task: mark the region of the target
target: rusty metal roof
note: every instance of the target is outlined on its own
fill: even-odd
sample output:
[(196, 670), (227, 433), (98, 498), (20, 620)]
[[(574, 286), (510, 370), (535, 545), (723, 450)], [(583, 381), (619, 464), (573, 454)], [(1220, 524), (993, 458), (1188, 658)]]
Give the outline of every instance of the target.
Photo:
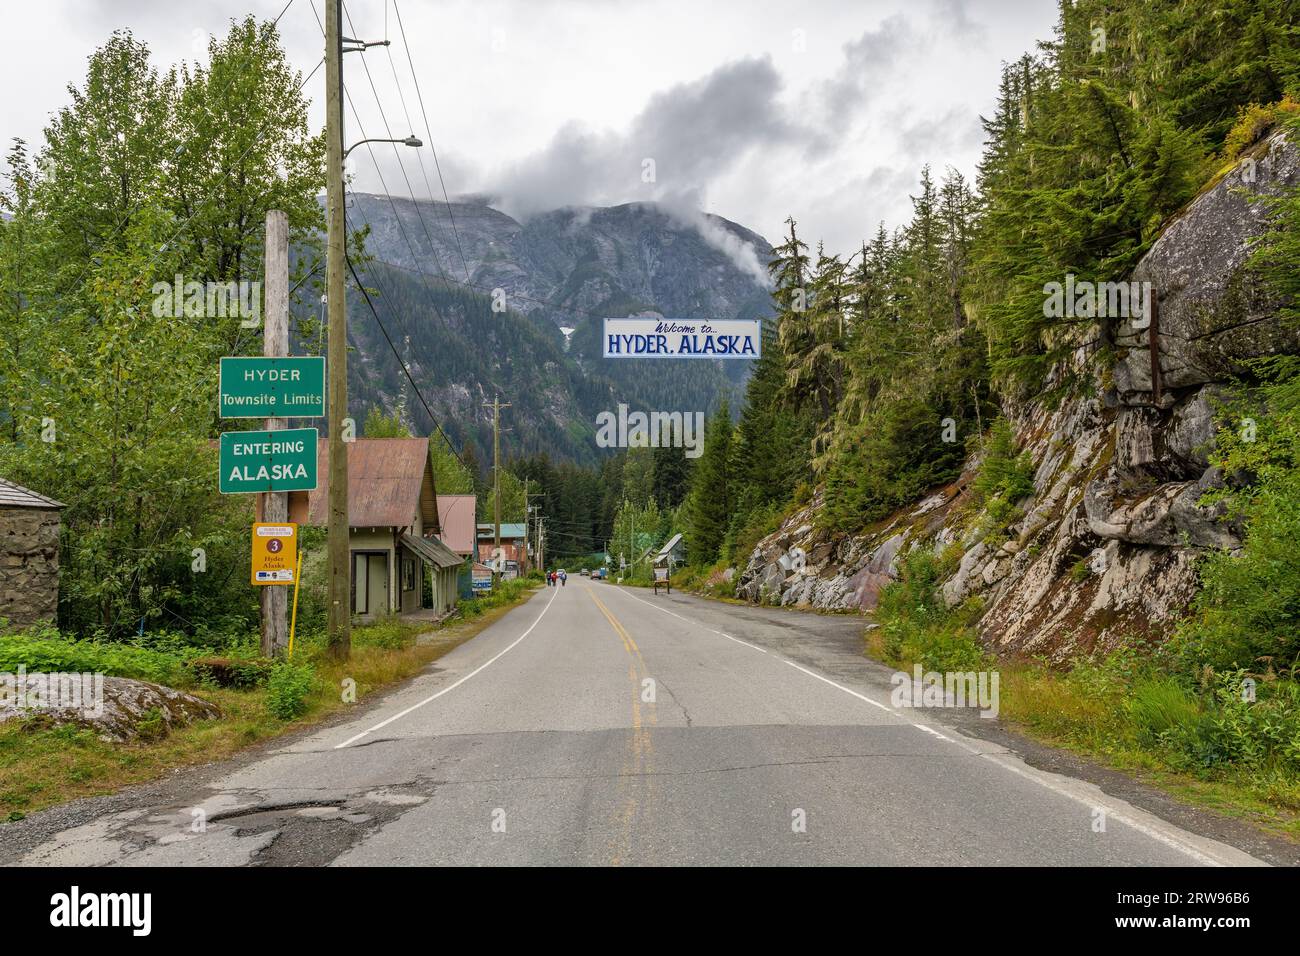
[(0, 478), (0, 507), (13, 508), (62, 509), (63, 504), (17, 484)]
[(400, 537), (401, 543), (418, 556), (426, 563), (442, 569), (458, 567), (464, 563), (464, 559), (456, 554), (437, 538), (429, 537), (418, 538), (404, 533)]
[[(348, 514), (350, 527), (411, 527), (417, 514), (421, 514), (427, 532), (437, 528), (438, 517), (427, 438), (360, 438), (348, 444)], [(322, 438), (318, 444), (318, 488), (309, 495), (309, 525), (323, 525), (327, 523), (329, 482), (328, 461), (328, 441)]]
[(476, 496), (471, 494), (443, 495), (439, 494), (437, 499), (441, 541), (453, 551), (463, 555), (470, 555), (476, 553), (475, 536)]

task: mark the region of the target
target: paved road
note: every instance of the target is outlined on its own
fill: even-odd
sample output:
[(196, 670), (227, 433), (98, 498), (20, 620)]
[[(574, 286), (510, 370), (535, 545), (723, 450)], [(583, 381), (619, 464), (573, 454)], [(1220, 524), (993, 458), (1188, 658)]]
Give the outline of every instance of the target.
[(926, 711), (890, 707), (888, 673), (845, 651), (862, 625), (853, 619), (734, 607), (678, 594), (669, 597), (572, 576), (566, 588), (544, 589), (409, 685), (356, 715), (209, 780), (177, 799), (101, 814), (26, 848), (17, 863), (84, 864), (957, 864), (1164, 865), (1256, 863), (1240, 851), (1180, 829), (1082, 782), (1033, 769), (997, 745), (958, 734)]

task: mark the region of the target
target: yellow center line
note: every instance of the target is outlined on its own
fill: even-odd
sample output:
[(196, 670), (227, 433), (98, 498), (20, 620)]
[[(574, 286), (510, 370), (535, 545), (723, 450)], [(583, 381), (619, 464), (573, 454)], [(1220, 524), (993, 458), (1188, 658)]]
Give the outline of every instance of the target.
[(637, 645), (628, 632), (618, 620), (592, 591), (588, 590), (587, 592), (593, 601), (598, 607), (623, 641), (628, 653), (635, 655), (639, 663), (644, 664)]
[[(622, 831), (622, 845), (630, 847), (631, 833), (636, 819), (642, 807), (637, 798), (639, 790), (645, 788), (652, 799), (657, 793), (657, 783), (651, 779), (647, 781), (646, 773), (650, 770), (654, 747), (647, 729), (642, 725), (641, 688), (638, 671), (643, 675), (649, 672), (634, 640), (622, 624), (593, 592), (587, 592), (620, 638), (629, 657), (628, 676), (632, 689), (632, 732), (629, 740), (630, 750), (625, 752), (619, 787), (624, 795), (622, 807), (615, 816)], [(616, 838), (611, 840), (611, 863), (618, 866), (622, 863), (623, 855)], [(650, 725), (655, 725), (657, 721), (655, 704), (651, 702), (647, 708)]]

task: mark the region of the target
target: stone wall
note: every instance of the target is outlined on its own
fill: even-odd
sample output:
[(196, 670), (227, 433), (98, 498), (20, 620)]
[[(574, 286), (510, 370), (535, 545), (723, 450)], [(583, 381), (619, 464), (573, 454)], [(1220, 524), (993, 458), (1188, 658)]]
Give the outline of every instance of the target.
[(0, 618), (8, 619), (11, 626), (24, 626), (40, 620), (53, 620), (57, 610), (59, 579), (58, 554), (60, 531), (60, 512), (56, 509), (20, 508), (0, 508)]

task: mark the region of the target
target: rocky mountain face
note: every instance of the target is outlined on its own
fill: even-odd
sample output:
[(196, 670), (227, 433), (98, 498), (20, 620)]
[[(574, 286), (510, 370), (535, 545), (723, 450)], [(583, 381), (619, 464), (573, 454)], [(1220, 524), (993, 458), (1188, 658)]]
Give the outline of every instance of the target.
[(669, 317), (702, 316), (724, 319), (767, 314), (765, 267), (772, 249), (763, 237), (729, 220), (707, 214), (678, 215), (652, 203), (633, 203), (607, 208), (566, 208), (540, 214), (522, 223), (483, 203), (457, 202), (447, 204), (353, 194), (348, 211), (349, 225), (369, 224), (368, 251), (387, 264), (448, 278), (489, 295), (496, 289), (504, 290), (507, 307), (524, 314), (540, 311), (558, 324), (573, 326), (589, 316), (612, 317), (650, 309)]
[[(519, 427), (502, 438), (508, 452), (550, 451), (556, 457), (590, 462), (599, 455), (592, 439), (595, 415), (620, 403), (645, 410), (711, 411), (725, 398), (735, 399), (747, 375), (749, 362), (664, 362), (651, 359), (604, 360), (601, 356), (601, 319), (643, 314), (670, 317), (756, 318), (771, 315), (764, 270), (772, 248), (761, 236), (721, 217), (677, 214), (653, 204), (554, 210), (521, 223), (482, 202), (431, 203), (354, 193), (348, 200), (348, 227), (368, 226), (367, 253), (375, 259), (365, 279), (376, 288), (378, 310), (399, 344), (425, 399), (453, 438), (481, 443), (481, 402), (499, 392), (512, 403), (511, 424)], [(421, 430), (429, 424), (392, 353), (357, 295), (348, 297), (355, 354), (350, 360), (349, 381), (358, 408), (400, 409)]]
[[(1137, 266), (1133, 280), (1150, 283), (1158, 305), (1149, 327), (1125, 318), (1113, 331), (1116, 360), (1097, 375), (1095, 395), (1071, 398), (1052, 408), (1039, 400), (1009, 404), (1004, 410), (1035, 467), (1033, 495), (1018, 504), (1023, 515), (1003, 537), (988, 538), (965, 507), (966, 487), (980, 463), (971, 459), (962, 478), (861, 535), (836, 535), (817, 527), (822, 498), (816, 497), (757, 546), (735, 583), (737, 594), (753, 601), (832, 608), (871, 609), (884, 585), (896, 578), (901, 557), (911, 548), (960, 549), (960, 562), (942, 590), (950, 606), (975, 596), (982, 600), (981, 635), (993, 649), (1063, 659), (1084, 650), (1115, 647), (1126, 635), (1162, 636), (1187, 607), (1198, 586), (1196, 563), (1205, 550), (1240, 548), (1240, 530), (1220, 506), (1202, 504), (1205, 492), (1223, 486), (1225, 477), (1206, 460), (1217, 428), (1243, 425), (1223, 419), (1215, 398), (1245, 360), (1300, 349), (1300, 338), (1280, 320), (1276, 308), (1245, 267), (1251, 242), (1263, 232), (1265, 208), (1252, 198), (1300, 183), (1300, 150), (1278, 133), (1255, 147), (1243, 162), (1202, 193), (1162, 235)], [(1073, 362), (1089, 364), (1095, 343), (1081, 343)]]

